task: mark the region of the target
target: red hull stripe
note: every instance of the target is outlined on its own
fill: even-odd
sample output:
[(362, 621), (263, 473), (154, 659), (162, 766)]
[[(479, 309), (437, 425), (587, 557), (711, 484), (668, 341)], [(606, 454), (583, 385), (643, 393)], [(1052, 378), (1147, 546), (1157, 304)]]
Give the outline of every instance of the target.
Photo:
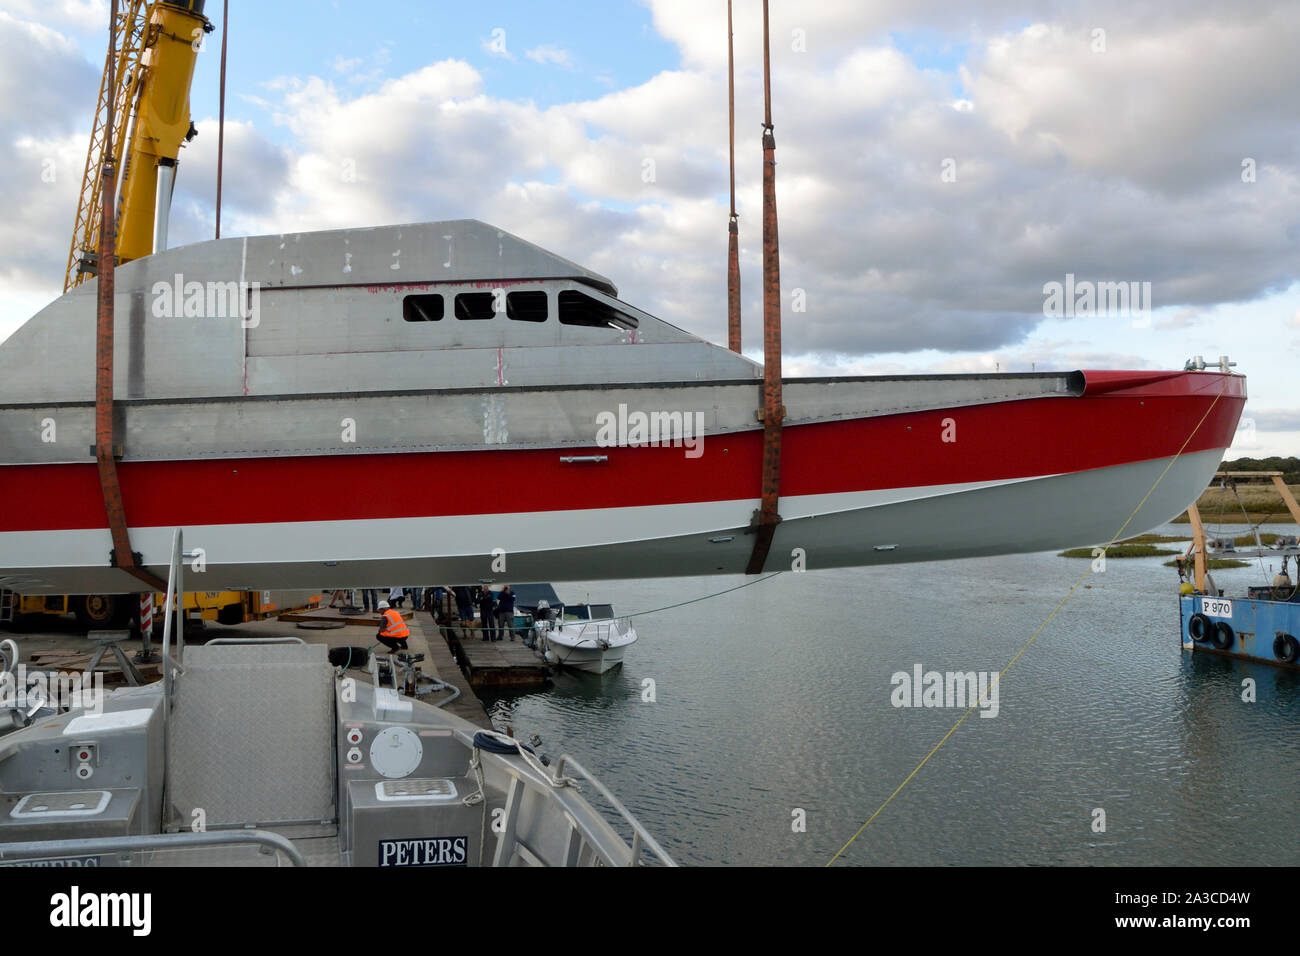
[[(702, 458), (687, 458), (682, 448), (662, 447), (482, 451), (145, 462), (121, 462), (119, 469), (126, 511), (131, 527), (190, 526), (578, 510), (759, 498), (762, 431), (731, 435), (704, 438)], [(1085, 397), (1039, 399), (788, 427), (785, 431), (780, 494), (784, 497), (1023, 478), (1072, 472), (1171, 456), (1180, 449), (1224, 382), (1229, 387), (1184, 450), (1188, 453), (1230, 446), (1245, 399), (1242, 379), (1214, 375), (1127, 373), (1090, 373)], [(102, 528), (106, 526), (95, 464), (0, 467), (0, 532)], [(560, 455), (608, 455), (606, 463), (560, 464)]]

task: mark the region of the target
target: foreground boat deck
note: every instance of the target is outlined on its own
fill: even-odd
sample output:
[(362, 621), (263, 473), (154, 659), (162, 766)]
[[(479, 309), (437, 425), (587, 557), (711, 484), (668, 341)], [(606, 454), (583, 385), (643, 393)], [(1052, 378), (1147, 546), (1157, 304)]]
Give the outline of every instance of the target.
[[(294, 615), (292, 619), (252, 622), (230, 627), (210, 625), (190, 637), (186, 643), (200, 645), (208, 640), (219, 638), (250, 638), (295, 637), (309, 643), (334, 647), (374, 645), (376, 626), (369, 617), (341, 617), (334, 613), (309, 617)], [(420, 666), (422, 672), (458, 689), (461, 694), (442, 709), (478, 726), (490, 729), (492, 725), (484, 706), (474, 693), (473, 686), (464, 676), (445, 640), (428, 638), (438, 632), (428, 612), (417, 612), (406, 621), (412, 632), (408, 642), (411, 653), (426, 655)], [(83, 629), (70, 619), (51, 619), (46, 630), (29, 633), (0, 631), (3, 636), (13, 638), (19, 645), (23, 658), (33, 666), (75, 671), (88, 660), (95, 646), (84, 635)], [(298, 622), (322, 619), (346, 620), (347, 626), (326, 630), (299, 627)], [(138, 639), (119, 643), (132, 659), (142, 646)], [(104, 674), (105, 687), (123, 686), (116, 672)], [(353, 668), (348, 673), (368, 683), (370, 674), (363, 668)], [(143, 669), (147, 680), (158, 678), (157, 666), (137, 665)], [(432, 694), (434, 701), (447, 695)]]

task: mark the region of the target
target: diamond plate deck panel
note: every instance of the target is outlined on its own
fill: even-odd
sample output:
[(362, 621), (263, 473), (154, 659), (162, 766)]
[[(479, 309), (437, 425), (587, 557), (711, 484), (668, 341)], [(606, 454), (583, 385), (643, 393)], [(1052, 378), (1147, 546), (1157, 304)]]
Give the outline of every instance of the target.
[(334, 818), (334, 676), (324, 645), (229, 645), (187, 648), (171, 717), (167, 785), (172, 825), (190, 827), (200, 809), (207, 826), (323, 821)]

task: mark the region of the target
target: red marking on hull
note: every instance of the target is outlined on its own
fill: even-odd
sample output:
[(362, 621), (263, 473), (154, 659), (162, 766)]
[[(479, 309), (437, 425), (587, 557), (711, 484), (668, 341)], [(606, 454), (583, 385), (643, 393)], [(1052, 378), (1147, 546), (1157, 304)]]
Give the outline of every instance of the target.
[[(119, 463), (124, 504), (132, 527), (321, 521), (597, 509), (759, 498), (762, 431), (705, 437), (701, 458), (687, 458), (682, 447), (515, 449), (430, 453), (371, 454)], [(780, 494), (785, 497), (1021, 478), (1067, 473), (1228, 447), (1245, 401), (1244, 378), (1202, 373), (1089, 373), (1084, 397), (1036, 399), (786, 427)], [(105, 524), (95, 464), (0, 466), (0, 532), (104, 528)], [(561, 465), (559, 456), (608, 455), (605, 464)], [(955, 420), (955, 442), (943, 439), (946, 418)]]
[[(372, 295), (376, 295), (388, 293), (417, 292), (452, 286), (462, 287), (466, 286), (481, 289), (510, 288), (521, 285), (541, 283), (548, 280), (542, 278), (528, 279), (484, 280), (455, 280), (403, 283), (371, 284), (356, 286), (335, 285), (316, 287), (322, 289), (354, 290), (359, 288)], [(298, 291), (298, 287), (283, 291)]]

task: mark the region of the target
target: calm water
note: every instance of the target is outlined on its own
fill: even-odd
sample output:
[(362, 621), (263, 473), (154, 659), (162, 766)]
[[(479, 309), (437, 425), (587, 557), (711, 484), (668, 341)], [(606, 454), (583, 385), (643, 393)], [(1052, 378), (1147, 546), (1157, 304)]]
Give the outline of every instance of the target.
[[(571, 753), (604, 780), (682, 864), (823, 864), (841, 847), (941, 739), (963, 711), (893, 707), (891, 675), (901, 670), (999, 671), (1014, 657), (1086, 568), (1085, 562), (1046, 555), (782, 575), (728, 595), (634, 619), (639, 635), (622, 668), (601, 677), (564, 673), (545, 691), (491, 701), (495, 723), (542, 736), (542, 753)], [(1179, 647), (1176, 573), (1156, 559), (1114, 560), (1087, 581), (1001, 681), (996, 718), (969, 717), (840, 860), (873, 865), (1055, 864), (1299, 864), (1300, 678), (1275, 668), (1185, 653)], [(613, 601), (619, 614), (668, 605), (743, 583), (743, 577), (564, 584), (557, 589), (566, 600)], [(1263, 580), (1259, 565), (1214, 575), (1228, 593)], [(1256, 679), (1258, 702), (1242, 703), (1241, 680)], [(1105, 809), (1106, 833), (1092, 832), (1093, 808)], [(791, 832), (794, 809), (806, 811), (806, 833)], [(644, 680), (653, 679), (655, 702), (643, 701)]]

